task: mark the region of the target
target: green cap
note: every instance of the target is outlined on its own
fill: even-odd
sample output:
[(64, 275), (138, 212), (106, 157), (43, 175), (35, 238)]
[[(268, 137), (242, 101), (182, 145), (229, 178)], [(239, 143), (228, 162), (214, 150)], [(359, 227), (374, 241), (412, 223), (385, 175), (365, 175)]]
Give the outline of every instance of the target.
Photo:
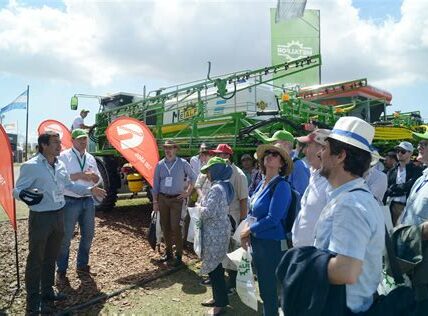
[(275, 132), (272, 137), (267, 139), (268, 142), (283, 141), (288, 141), (292, 143), (294, 142), (294, 138), (292, 134), (289, 132), (284, 130), (280, 130), (276, 132)]
[(214, 165), (217, 164), (227, 164), (227, 162), (226, 160), (219, 157), (213, 157), (208, 160), (208, 161), (200, 170), (201, 173), (206, 174), (209, 168)]
[(74, 130), (73, 130), (71, 135), (72, 137), (72, 139), (78, 139), (84, 137), (88, 137), (88, 135), (86, 131), (82, 129), (76, 129)]

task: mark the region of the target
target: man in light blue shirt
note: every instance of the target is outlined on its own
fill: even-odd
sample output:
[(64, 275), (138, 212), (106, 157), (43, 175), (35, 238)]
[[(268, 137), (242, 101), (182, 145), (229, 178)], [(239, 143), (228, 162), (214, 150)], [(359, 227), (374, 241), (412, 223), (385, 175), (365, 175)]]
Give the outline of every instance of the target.
[[(180, 222), (185, 199), (189, 198), (196, 180), (196, 175), (187, 161), (177, 156), (177, 152), (180, 148), (174, 141), (166, 140), (163, 146), (165, 153), (165, 158), (159, 161), (156, 167), (155, 172), (152, 192), (153, 198), (153, 208), (155, 212), (159, 212), (160, 218), (160, 222), (166, 245), (166, 254), (158, 261), (165, 262), (173, 260), (173, 265), (178, 266), (182, 264), (182, 253), (183, 243)], [(175, 260), (173, 257), (172, 248), (174, 240), (176, 247)]]
[(25, 279), (27, 298), (26, 310), (28, 314), (38, 315), (41, 307), (42, 314), (52, 312), (46, 302), (51, 301), (65, 299), (64, 295), (55, 293), (53, 289), (55, 269), (55, 261), (58, 255), (64, 233), (64, 221), (63, 208), (65, 204), (64, 189), (70, 190), (78, 194), (84, 195), (91, 194), (100, 198), (105, 198), (105, 191), (99, 188), (80, 185), (71, 181), (68, 173), (63, 163), (55, 158), (59, 155), (61, 148), (61, 142), (58, 134), (53, 132), (46, 132), (38, 137), (39, 154), (22, 165), (20, 170), (20, 174), (13, 192), (14, 197), (26, 203), (30, 207), (29, 222), (29, 251), (26, 264)]
[(326, 144), (319, 154), (321, 158), (321, 167), (320, 174), (326, 177), (332, 189), (328, 192), (330, 200), (321, 212), (315, 231), (315, 247), (337, 255), (329, 260), (327, 272), (329, 283), (337, 285), (346, 285), (346, 302), (351, 314), (365, 311), (369, 309), (373, 302), (373, 296), (381, 279), (382, 267), (382, 257), (385, 237), (383, 213), (378, 203), (371, 193), (362, 176), (368, 170), (371, 160), (371, 144), (374, 134), (374, 128), (368, 123), (356, 117), (343, 117), (338, 120), (329, 136), (326, 140)]

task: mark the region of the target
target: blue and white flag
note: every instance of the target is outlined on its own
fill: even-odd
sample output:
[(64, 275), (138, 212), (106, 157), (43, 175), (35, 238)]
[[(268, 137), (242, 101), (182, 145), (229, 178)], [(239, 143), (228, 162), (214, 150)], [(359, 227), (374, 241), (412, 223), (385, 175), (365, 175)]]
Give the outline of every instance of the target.
[(16, 99), (9, 104), (0, 109), (0, 115), (6, 112), (17, 109), (26, 109), (27, 107), (27, 91), (29, 90), (25, 90), (24, 92), (19, 95)]

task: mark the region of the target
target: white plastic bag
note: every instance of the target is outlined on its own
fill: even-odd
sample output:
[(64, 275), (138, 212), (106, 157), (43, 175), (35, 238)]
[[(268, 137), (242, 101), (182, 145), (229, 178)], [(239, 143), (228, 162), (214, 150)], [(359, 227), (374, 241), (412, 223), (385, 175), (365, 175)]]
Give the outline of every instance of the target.
[(241, 240), (241, 239), (240, 235), (242, 230), (247, 222), (247, 220), (245, 219), (239, 224), (234, 233), (232, 237), (234, 241), (235, 240), (240, 246)]
[(242, 302), (257, 312), (258, 305), (254, 277), (251, 265), (252, 258), (249, 250), (245, 251), (242, 247), (231, 253), (227, 254), (228, 258), (234, 262), (238, 266), (238, 271), (236, 281), (236, 289), (239, 296)]
[(158, 244), (161, 243), (161, 238), (162, 240), (163, 235), (160, 223), (160, 214), (158, 214), (158, 216), (156, 218), (156, 239)]
[[(193, 243), (194, 241), (195, 222), (195, 221), (194, 217), (193, 219), (189, 214), (190, 218), (188, 230), (187, 241)], [(189, 213), (190, 215), (190, 210)]]
[[(188, 209), (191, 220), (192, 222), (192, 219), (194, 223), (193, 232), (193, 247), (195, 252), (199, 258), (201, 258), (202, 248), (202, 224), (200, 216), (200, 208), (198, 207), (189, 207)], [(190, 229), (190, 224), (189, 226), (189, 231)]]

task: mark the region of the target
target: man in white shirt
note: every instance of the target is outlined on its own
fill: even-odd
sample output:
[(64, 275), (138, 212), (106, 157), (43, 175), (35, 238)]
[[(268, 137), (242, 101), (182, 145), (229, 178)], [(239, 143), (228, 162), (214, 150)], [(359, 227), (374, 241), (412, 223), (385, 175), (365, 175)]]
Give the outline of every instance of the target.
[(190, 160), (190, 165), (192, 169), (196, 176), (198, 176), (200, 172), (201, 167), (205, 165), (209, 158), (209, 153), (208, 155), (209, 150), (208, 146), (204, 143), (203, 142), (200, 146), (198, 155), (192, 156)]
[[(90, 274), (89, 259), (89, 255), (92, 242), (94, 236), (95, 222), (95, 209), (93, 197), (89, 195), (82, 196), (65, 189), (64, 224), (64, 236), (61, 247), (60, 253), (57, 259), (57, 282), (65, 284), (69, 283), (66, 276), (68, 265), (70, 243), (73, 236), (76, 223), (79, 223), (81, 237), (78, 251), (76, 267), (78, 273), (83, 273)], [(80, 184), (92, 186), (100, 181), (100, 175), (95, 158), (90, 154), (86, 150), (88, 143), (88, 136), (85, 130), (81, 129), (75, 129), (72, 133), (73, 148), (61, 152), (59, 159), (64, 163), (72, 181)]]
[(302, 148), (310, 168), (309, 167), (310, 173), (309, 184), (304, 193), (301, 200), (301, 209), (299, 212), (292, 229), (292, 241), (294, 247), (311, 246), (314, 244), (314, 232), (317, 221), (322, 210), (328, 201), (328, 197), (326, 191), (329, 186), (327, 179), (320, 175), (321, 160), (317, 153), (323, 148), (321, 147), (325, 144), (325, 140), (328, 136), (331, 130), (323, 129), (318, 129), (305, 136), (296, 138), (299, 143), (304, 144), (303, 149)]
[(89, 129), (93, 126), (89, 126), (84, 124), (84, 120), (87, 116), (90, 111), (85, 109), (83, 109), (80, 111), (80, 115), (75, 118), (72, 125), (72, 131), (76, 129)]

